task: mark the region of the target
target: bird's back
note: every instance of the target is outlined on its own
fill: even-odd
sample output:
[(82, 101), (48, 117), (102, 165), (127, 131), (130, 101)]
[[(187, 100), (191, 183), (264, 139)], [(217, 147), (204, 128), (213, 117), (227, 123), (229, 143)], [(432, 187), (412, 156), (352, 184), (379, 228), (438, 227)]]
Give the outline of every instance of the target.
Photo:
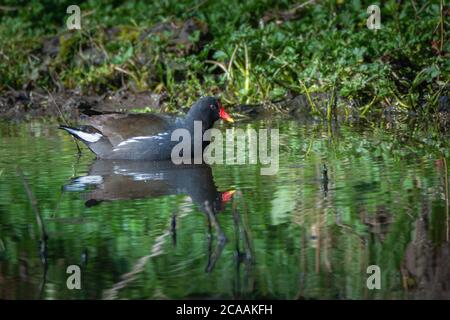
[(111, 113), (113, 114), (108, 114), (92, 116), (86, 119), (87, 123), (102, 133), (106, 137), (107, 137), (113, 146), (116, 147), (125, 140), (136, 137), (144, 137), (152, 136), (171, 131), (173, 127), (173, 120), (166, 116), (151, 114), (129, 114)]

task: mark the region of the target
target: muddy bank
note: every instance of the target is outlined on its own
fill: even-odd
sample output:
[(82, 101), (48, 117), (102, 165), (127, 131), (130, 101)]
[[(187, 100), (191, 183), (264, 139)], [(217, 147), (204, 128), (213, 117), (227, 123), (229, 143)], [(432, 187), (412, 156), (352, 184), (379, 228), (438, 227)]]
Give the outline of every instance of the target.
[[(116, 92), (102, 95), (94, 95), (86, 96), (75, 90), (69, 90), (58, 93), (52, 93), (41, 90), (25, 91), (9, 90), (0, 97), (0, 120), (24, 121), (40, 118), (56, 118), (64, 120), (77, 121), (81, 115), (91, 115), (115, 112), (137, 113), (148, 112), (175, 113), (170, 106), (169, 99), (165, 93), (159, 94), (148, 91), (136, 92), (123, 89)], [(256, 104), (225, 105), (227, 109), (234, 114), (237, 119), (252, 119), (265, 118), (275, 115), (309, 121), (318, 119), (358, 121), (364, 119), (396, 121), (408, 118), (416, 118), (421, 116), (420, 112), (414, 112), (410, 110), (404, 110), (395, 105), (384, 107), (382, 113), (372, 114), (365, 114), (360, 111), (368, 104), (364, 101), (352, 100), (340, 97), (332, 92), (327, 93), (312, 93), (308, 95), (298, 95), (289, 97), (283, 100)], [(441, 96), (434, 117), (427, 117), (426, 121), (430, 123), (436, 122), (443, 131), (450, 131), (450, 96)], [(178, 113), (182, 113), (190, 108), (181, 101)]]
[(132, 93), (124, 91), (119, 91), (112, 94), (85, 96), (75, 91), (67, 91), (60, 93), (51, 93), (40, 91), (9, 91), (0, 98), (0, 119), (19, 121), (43, 117), (49, 118), (56, 118), (77, 119), (81, 114), (90, 115), (112, 112), (144, 112), (148, 111), (165, 112), (167, 96), (160, 94), (156, 94), (149, 92)]
[[(99, 95), (83, 95), (79, 92), (70, 90), (59, 93), (51, 93), (40, 90), (26, 91), (9, 91), (0, 97), (0, 119), (13, 120), (24, 120), (42, 117), (62, 117), (76, 120), (81, 114), (90, 115), (113, 112), (128, 112), (132, 113), (145, 112), (174, 112), (173, 108), (169, 107), (167, 94), (158, 94), (147, 91), (139, 92), (133, 92), (123, 89), (114, 93)], [(358, 118), (358, 109), (362, 103), (337, 97), (332, 93), (318, 93), (316, 94), (291, 96), (283, 100), (256, 104), (248, 104), (228, 105), (224, 102), (227, 109), (243, 118), (258, 118), (276, 114), (305, 119), (312, 119), (318, 116), (326, 118), (328, 113), (333, 117), (348, 117)], [(180, 113), (190, 108), (180, 101)]]
[[(137, 92), (122, 89), (114, 93), (99, 95), (84, 95), (74, 90), (52, 93), (41, 90), (24, 91), (9, 90), (0, 97), (0, 118), (10, 120), (24, 120), (42, 117), (65, 117), (76, 119), (82, 114), (89, 115), (112, 112), (170, 112), (167, 94), (158, 94), (147, 91)], [(280, 113), (297, 117), (311, 117), (315, 114), (324, 116), (329, 108), (336, 110), (337, 102), (345, 104), (345, 113), (356, 113), (356, 103), (336, 98), (331, 94), (312, 94), (308, 97), (303, 95), (291, 97), (284, 100), (257, 104), (241, 104), (233, 106), (227, 105), (227, 109), (239, 114), (243, 117), (249, 117), (253, 118), (275, 113)], [(179, 101), (181, 113), (188, 106), (183, 106), (183, 101)]]

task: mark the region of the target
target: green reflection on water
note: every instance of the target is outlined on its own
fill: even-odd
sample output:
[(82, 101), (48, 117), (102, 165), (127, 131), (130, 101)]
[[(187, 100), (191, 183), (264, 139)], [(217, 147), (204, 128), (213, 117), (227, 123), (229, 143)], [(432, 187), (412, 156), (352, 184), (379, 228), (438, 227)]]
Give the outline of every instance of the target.
[[(320, 124), (303, 124), (293, 121), (271, 120), (238, 125), (243, 128), (280, 127), (280, 171), (274, 176), (261, 176), (259, 165), (212, 166), (214, 185), (219, 191), (238, 190), (216, 217), (228, 241), (222, 248), (213, 224), (210, 238), (206, 216), (194, 197), (183, 196), (183, 190), (152, 197), (106, 201), (94, 206), (85, 206), (86, 196), (96, 186), (90, 186), (87, 191), (68, 191), (63, 188), (74, 178), (88, 175), (94, 158), (88, 151), (78, 160), (72, 139), (48, 124), (0, 124), (0, 260), (0, 298), (90, 299), (97, 298), (214, 298), (353, 299), (434, 297), (449, 298), (448, 187), (449, 148), (434, 132), (396, 128), (327, 127)], [(19, 163), (37, 199), (47, 232), (47, 265), (43, 264), (40, 232), (22, 182), (14, 170)], [(66, 268), (72, 264), (80, 265), (82, 270), (82, 290), (68, 290)], [(368, 290), (366, 268), (373, 263), (381, 267), (381, 290)], [(190, 189), (206, 186), (193, 177)], [(205, 271), (211, 261), (215, 261), (209, 273)], [(176, 240), (172, 225), (176, 221)]]

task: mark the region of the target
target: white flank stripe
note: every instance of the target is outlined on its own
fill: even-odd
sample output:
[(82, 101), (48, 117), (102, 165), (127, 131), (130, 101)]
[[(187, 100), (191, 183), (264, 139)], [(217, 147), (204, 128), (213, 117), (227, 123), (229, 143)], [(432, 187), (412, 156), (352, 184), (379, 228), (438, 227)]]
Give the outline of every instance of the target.
[(132, 143), (134, 143), (139, 142), (143, 140), (149, 140), (154, 139), (159, 140), (164, 139), (163, 137), (159, 136), (137, 136), (123, 141), (116, 146), (119, 147)]
[(94, 175), (90, 175), (86, 176), (80, 177), (75, 180), (77, 183), (86, 184), (99, 184), (103, 182), (103, 178), (102, 176)]

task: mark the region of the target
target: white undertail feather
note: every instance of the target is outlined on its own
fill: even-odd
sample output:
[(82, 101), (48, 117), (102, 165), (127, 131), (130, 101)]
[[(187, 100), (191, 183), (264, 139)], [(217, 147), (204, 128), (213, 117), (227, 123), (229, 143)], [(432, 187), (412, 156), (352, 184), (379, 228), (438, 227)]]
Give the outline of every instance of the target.
[(102, 138), (102, 135), (99, 133), (88, 133), (70, 128), (66, 128), (67, 131), (73, 134), (83, 140), (87, 142), (93, 143), (96, 142)]

